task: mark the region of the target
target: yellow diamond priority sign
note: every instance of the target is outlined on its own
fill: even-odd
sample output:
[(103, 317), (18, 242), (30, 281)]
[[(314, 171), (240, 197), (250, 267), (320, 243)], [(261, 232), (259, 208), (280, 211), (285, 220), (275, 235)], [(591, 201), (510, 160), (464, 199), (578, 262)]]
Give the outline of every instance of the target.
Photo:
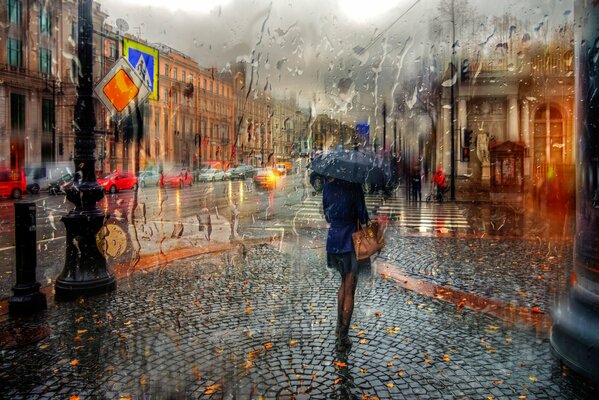
[(124, 117), (130, 113), (149, 96), (150, 90), (145, 82), (125, 58), (120, 58), (102, 80), (95, 86), (95, 93), (102, 102), (110, 111), (113, 116)]

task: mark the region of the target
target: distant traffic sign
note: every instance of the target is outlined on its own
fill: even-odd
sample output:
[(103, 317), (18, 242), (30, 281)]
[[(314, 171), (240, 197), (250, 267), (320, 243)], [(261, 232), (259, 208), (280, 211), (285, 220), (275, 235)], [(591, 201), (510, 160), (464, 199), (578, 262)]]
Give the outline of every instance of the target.
[(123, 53), (125, 57), (146, 83), (151, 92), (149, 98), (152, 100), (158, 100), (158, 50), (148, 46), (128, 39), (124, 39), (123, 46)]
[(114, 116), (124, 117), (130, 113), (149, 96), (150, 91), (147, 85), (126, 59), (120, 58), (102, 80), (98, 84), (95, 88), (95, 92), (98, 97)]

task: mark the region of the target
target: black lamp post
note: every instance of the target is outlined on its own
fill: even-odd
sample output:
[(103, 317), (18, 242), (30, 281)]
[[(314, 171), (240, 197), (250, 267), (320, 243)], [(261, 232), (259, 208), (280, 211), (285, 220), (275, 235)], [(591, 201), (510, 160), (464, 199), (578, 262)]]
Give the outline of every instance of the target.
[(74, 204), (75, 208), (62, 218), (67, 233), (65, 265), (55, 284), (56, 300), (64, 300), (111, 291), (117, 287), (114, 275), (107, 267), (105, 257), (100, 253), (96, 240), (97, 234), (103, 226), (107, 216), (97, 208), (96, 203), (104, 197), (103, 188), (96, 182), (94, 150), (96, 146), (94, 134), (95, 118), (93, 100), (93, 29), (92, 10), (93, 0), (79, 0), (78, 17), (79, 34), (78, 39), (78, 54), (81, 70), (77, 85), (77, 101), (75, 111), (75, 144), (74, 163), (78, 176), (74, 183), (67, 191), (67, 199)]

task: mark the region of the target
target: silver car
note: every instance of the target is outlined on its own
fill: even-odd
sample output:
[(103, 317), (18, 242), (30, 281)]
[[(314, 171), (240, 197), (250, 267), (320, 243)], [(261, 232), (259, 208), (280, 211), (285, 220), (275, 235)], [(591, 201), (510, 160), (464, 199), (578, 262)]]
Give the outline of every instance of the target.
[(143, 188), (147, 186), (157, 186), (159, 183), (160, 179), (160, 175), (158, 171), (152, 170), (144, 170), (146, 171), (141, 171), (138, 178), (140, 187)]
[(225, 180), (225, 175), (224, 171), (217, 169), (208, 169), (204, 171), (198, 176), (198, 180), (201, 182), (208, 182), (221, 181)]

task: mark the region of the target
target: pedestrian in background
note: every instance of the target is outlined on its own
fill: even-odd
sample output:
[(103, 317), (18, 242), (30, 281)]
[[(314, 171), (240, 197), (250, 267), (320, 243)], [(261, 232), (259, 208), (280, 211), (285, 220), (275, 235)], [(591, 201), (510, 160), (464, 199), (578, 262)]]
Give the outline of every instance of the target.
[(341, 276), (341, 285), (338, 291), (338, 316), (336, 332), (337, 338), (337, 350), (342, 352), (348, 350), (351, 346), (351, 340), (348, 335), (354, 306), (354, 297), (357, 284), (358, 262), (355, 255), (352, 239), (352, 234), (358, 230), (358, 221), (362, 224), (367, 224), (368, 217), (362, 185), (337, 179), (331, 179), (324, 185), (323, 196), (323, 208), (326, 220), (329, 224), (326, 246), (328, 266), (338, 270)]
[(422, 174), (420, 165), (420, 161), (416, 161), (413, 168), (412, 175), (412, 199), (415, 201), (422, 201), (421, 189), (422, 185)]

